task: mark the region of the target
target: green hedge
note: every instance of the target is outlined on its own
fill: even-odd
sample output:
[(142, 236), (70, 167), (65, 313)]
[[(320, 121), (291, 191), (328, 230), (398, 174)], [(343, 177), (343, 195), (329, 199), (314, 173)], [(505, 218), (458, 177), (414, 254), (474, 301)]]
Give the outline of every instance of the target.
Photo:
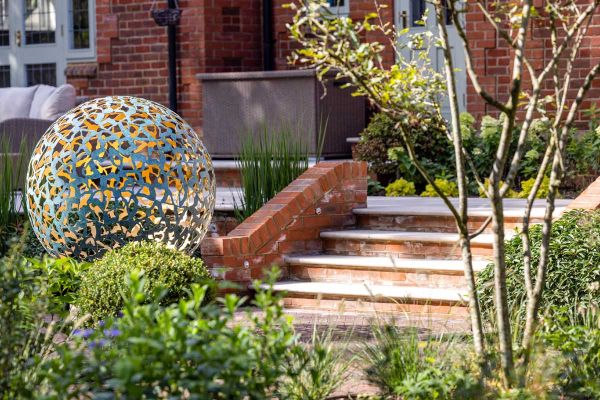
[[(212, 281), (211, 274), (204, 265), (201, 259), (193, 258), (181, 252), (167, 247), (163, 244), (155, 242), (133, 242), (121, 248), (109, 251), (100, 260), (96, 261), (83, 277), (77, 298), (77, 304), (83, 313), (90, 314), (93, 321), (98, 321), (110, 316), (118, 315), (124, 305), (123, 296), (127, 289), (126, 279), (134, 270), (143, 271), (145, 279), (144, 291), (150, 298), (157, 295), (157, 290), (164, 289), (160, 303), (164, 305), (176, 302), (187, 295), (186, 290), (194, 283), (206, 284)], [(206, 299), (213, 298), (211, 293)]]
[[(558, 309), (564, 307), (571, 310), (582, 304), (597, 302), (600, 297), (599, 285), (600, 279), (600, 211), (591, 211), (575, 210), (567, 213), (553, 223), (546, 283), (541, 306), (541, 312)], [(523, 272), (522, 242), (520, 236), (516, 236), (506, 242), (506, 268), (508, 297), (510, 309), (514, 312), (525, 310), (526, 300)], [(478, 285), (482, 308), (487, 317), (491, 318), (493, 307), (493, 265), (489, 264), (478, 276)], [(535, 273), (539, 259), (539, 250), (541, 242), (541, 225), (536, 225), (531, 228), (532, 272), (535, 282)]]

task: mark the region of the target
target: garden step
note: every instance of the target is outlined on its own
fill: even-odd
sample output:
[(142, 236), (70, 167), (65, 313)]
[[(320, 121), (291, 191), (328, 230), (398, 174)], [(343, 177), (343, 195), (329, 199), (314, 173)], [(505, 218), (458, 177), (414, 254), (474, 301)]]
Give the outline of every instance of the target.
[[(465, 286), (462, 261), (458, 260), (434, 259), (417, 259), (382, 257), (319, 255), (312, 256), (289, 256), (285, 258), (288, 268), (290, 279), (297, 279), (307, 281), (383, 284), (402, 286), (419, 286), (460, 288)], [(483, 261), (475, 261), (474, 266), (475, 271), (480, 271), (486, 266), (487, 262)]]
[(287, 292), (284, 301), (284, 307), (299, 308), (341, 310), (399, 312), (397, 311), (436, 314), (457, 314), (466, 315), (467, 309), (465, 301), (466, 295), (464, 290), (456, 288), (446, 289), (409, 286), (369, 285), (356, 283), (352, 284), (324, 282), (311, 282), (283, 281), (275, 284), (272, 289), (277, 292)]
[[(380, 256), (391, 255), (399, 257), (424, 258), (451, 258), (455, 259), (461, 257), (461, 249), (458, 242), (459, 238), (457, 233), (435, 232), (373, 230), (357, 229), (355, 230), (331, 231), (322, 232), (323, 247), (326, 252), (334, 254), (341, 254), (371, 256)], [(489, 234), (481, 234), (472, 240), (472, 252), (474, 257), (485, 257), (492, 255), (493, 236)]]
[[(359, 228), (407, 231), (424, 231), (453, 232), (457, 231), (453, 216), (444, 203), (438, 198), (398, 197), (393, 198), (387, 197), (368, 197), (368, 207), (354, 210)], [(491, 214), (491, 208), (487, 199), (469, 198), (469, 228), (471, 232), (477, 230)], [(509, 230), (519, 227), (522, 223), (522, 219), (525, 203), (525, 199), (505, 199), (505, 227)], [(541, 200), (536, 200), (532, 213), (532, 223), (541, 223), (543, 218), (545, 203)], [(555, 217), (559, 216), (571, 200), (558, 199), (556, 204)], [(486, 232), (491, 232), (491, 224), (487, 226)], [(457, 199), (451, 199), (452, 203), (457, 204)]]

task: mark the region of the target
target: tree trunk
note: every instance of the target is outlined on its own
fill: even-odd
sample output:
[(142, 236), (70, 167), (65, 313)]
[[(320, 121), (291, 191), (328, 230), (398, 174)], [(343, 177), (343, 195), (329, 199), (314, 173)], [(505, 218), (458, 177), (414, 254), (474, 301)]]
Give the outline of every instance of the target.
[(444, 4), (438, 1), (435, 5), (437, 22), (445, 58), (445, 70), (451, 115), (452, 140), (454, 148), (459, 196), (459, 207), (460, 221), (457, 221), (457, 227), (459, 231), (465, 277), (468, 289), (469, 303), (469, 308), (475, 351), (481, 362), (483, 362), (484, 354), (484, 341), (482, 321), (472, 261), (472, 256), (468, 228), (468, 192), (465, 165), (465, 157), (463, 151), (462, 135), (459, 118), (459, 109), (453, 63), (446, 25), (446, 10)]

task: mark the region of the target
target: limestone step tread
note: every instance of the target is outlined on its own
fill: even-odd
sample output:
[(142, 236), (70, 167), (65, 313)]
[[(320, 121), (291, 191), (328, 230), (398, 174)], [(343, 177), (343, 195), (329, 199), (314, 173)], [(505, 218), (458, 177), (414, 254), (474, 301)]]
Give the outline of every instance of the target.
[[(452, 214), (440, 198), (407, 197), (389, 197), (369, 196), (366, 208), (359, 208), (354, 210), (354, 214), (361, 215), (406, 216), (452, 216)], [(469, 198), (469, 216), (476, 217), (487, 217), (491, 215), (491, 207), (488, 199), (474, 198)], [(504, 199), (504, 211), (505, 217), (512, 218), (521, 218), (525, 209), (526, 199)], [(532, 218), (542, 218), (545, 210), (545, 200), (535, 200), (532, 212)], [(570, 199), (557, 199), (554, 216), (558, 217), (572, 200)], [(452, 198), (451, 200), (453, 204), (458, 205), (458, 199)]]
[(363, 298), (374, 297), (382, 297), (399, 300), (409, 299), (421, 301), (461, 302), (466, 300), (467, 295), (465, 290), (456, 288), (452, 289), (423, 287), (401, 286), (371, 285), (360, 283), (341, 283), (319, 282), (285, 281), (281, 281), (272, 286), (274, 291), (285, 291), (289, 294), (294, 293), (308, 295), (319, 295), (338, 296), (359, 297)]
[[(328, 255), (297, 255), (295, 256), (286, 256), (284, 259), (287, 264), (312, 266), (319, 265), (335, 268), (374, 269), (383, 269), (421, 271), (444, 272), (463, 272), (463, 267), (462, 260), (440, 259), (404, 258), (380, 256), (350, 256)], [(483, 270), (489, 262), (484, 260), (477, 260), (473, 262), (474, 271), (479, 271)]]
[[(437, 242), (458, 243), (459, 239), (459, 235), (455, 233), (434, 232), (420, 231), (401, 231), (379, 230), (356, 229), (354, 230), (327, 231), (321, 232), (321, 238), (326, 239), (349, 240), (396, 242)], [(472, 244), (487, 245), (493, 245), (493, 234), (480, 234), (472, 240)], [(506, 236), (510, 237), (513, 232), (506, 232)]]

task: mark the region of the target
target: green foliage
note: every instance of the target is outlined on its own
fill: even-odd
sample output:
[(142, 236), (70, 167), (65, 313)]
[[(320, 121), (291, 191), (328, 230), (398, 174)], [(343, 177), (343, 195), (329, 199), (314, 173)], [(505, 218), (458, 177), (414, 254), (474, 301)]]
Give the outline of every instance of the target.
[[(277, 392), (289, 364), (290, 355), (297, 345), (290, 318), (284, 316), (280, 301), (269, 286), (265, 289), (258, 289), (252, 304), (259, 312), (248, 310), (243, 322), (237, 318), (246, 299), (230, 293), (216, 303), (206, 304), (205, 297), (209, 288), (195, 283), (190, 286), (190, 296), (164, 308), (147, 296), (148, 290), (144, 286), (147, 281), (145, 275), (134, 272), (129, 277), (127, 292), (131, 294), (124, 302), (123, 318), (108, 318), (101, 329), (80, 331), (76, 341), (59, 345), (57, 356), (44, 365), (46, 388), (42, 387), (38, 399), (120, 398), (134, 399), (147, 398), (235, 399), (267, 399)], [(268, 282), (273, 283), (278, 276), (272, 271)]]
[[(193, 258), (177, 250), (171, 249), (162, 243), (150, 242), (132, 242), (121, 248), (108, 251), (101, 259), (95, 262), (82, 277), (76, 301), (82, 312), (91, 315), (92, 320), (97, 322), (111, 316), (117, 316), (124, 306), (123, 296), (127, 290), (126, 279), (128, 275), (134, 271), (144, 271), (146, 283), (144, 287), (146, 298), (160, 297), (160, 303), (164, 305), (176, 302), (186, 296), (186, 290), (192, 283), (206, 284), (213, 282), (210, 273), (204, 265), (201, 259)], [(208, 301), (213, 293), (209, 292)]]
[(31, 228), (26, 229), (25, 237), (23, 245), (23, 256), (30, 258), (42, 258), (48, 255), (46, 251)]
[(368, 161), (370, 170), (378, 175), (378, 179), (395, 176), (398, 172), (399, 165), (388, 157), (388, 149), (398, 147), (402, 145), (400, 134), (396, 128), (395, 123), (390, 117), (383, 113), (379, 113), (374, 115), (368, 125), (361, 134), (361, 139), (354, 149), (358, 160)]
[(385, 189), (381, 184), (379, 181), (368, 178), (367, 189), (368, 196), (381, 196), (385, 194)]
[(18, 189), (26, 172), (26, 164), (27, 160), (23, 156), (26, 145), (25, 140), (20, 144), (21, 151), (15, 160), (11, 151), (10, 143), (4, 140), (0, 144), (0, 257), (4, 255), (8, 250), (14, 237), (18, 237), (23, 228), (22, 220), (20, 212), (25, 211), (25, 204), (24, 197), (20, 197), (15, 196), (15, 190)]
[[(387, 182), (399, 177), (404, 177), (408, 180), (416, 182), (419, 187), (423, 187), (425, 182), (404, 150), (405, 145), (397, 128), (397, 122), (384, 113), (378, 113), (372, 119), (361, 135), (361, 140), (356, 147), (356, 152), (358, 159), (369, 162), (370, 169), (378, 175), (378, 179)], [(445, 135), (445, 127), (443, 121), (434, 122), (426, 128), (416, 120), (411, 122), (409, 134), (413, 141), (415, 149), (418, 153), (420, 161), (432, 168), (434, 175), (444, 174), (448, 172), (447, 166), (437, 160), (451, 159), (451, 145)]]
[(335, 343), (332, 329), (323, 333), (319, 333), (315, 324), (310, 344), (305, 347), (298, 346), (294, 348), (287, 372), (287, 378), (284, 382), (281, 389), (281, 398), (288, 400), (319, 400), (326, 399), (348, 378), (349, 369), (355, 357), (346, 357), (347, 343)]
[(583, 113), (589, 122), (589, 129), (582, 135), (577, 135), (575, 131), (567, 145), (567, 171), (568, 175), (585, 174), (596, 176), (600, 174), (600, 110), (596, 105), (596, 103), (592, 103), (590, 108)]
[[(535, 183), (536, 178), (531, 178), (521, 183), (522, 190), (518, 194), (518, 198), (528, 198), (532, 190)], [(543, 179), (541, 184), (536, 195), (536, 198), (544, 198), (548, 195), (550, 183), (549, 177), (545, 176)]]
[[(434, 181), (443, 194), (450, 197), (458, 197), (458, 188), (455, 182), (449, 181), (445, 179), (437, 178)], [(438, 193), (436, 192), (431, 184), (428, 184), (425, 189), (420, 196), (425, 197), (439, 197)]]
[(75, 303), (77, 298), (77, 293), (80, 287), (83, 274), (88, 270), (91, 264), (74, 260), (69, 258), (54, 259), (46, 256), (41, 259), (29, 259), (32, 268), (39, 271), (45, 277), (47, 284), (47, 290), (49, 306), (49, 311), (55, 314), (62, 314), (69, 310), (69, 306)]
[[(505, 196), (507, 198), (519, 198), (519, 192), (517, 192), (509, 188)], [(483, 198), (487, 197), (487, 194), (480, 187), (478, 188), (479, 198)], [(490, 182), (489, 178), (485, 178), (484, 185), (487, 191), (490, 187)], [(502, 180), (500, 184), (501, 187), (504, 183)]]
[(472, 394), (478, 390), (479, 385), (476, 378), (459, 368), (451, 369), (448, 355), (448, 351), (456, 351), (456, 346), (462, 346), (459, 342), (450, 337), (442, 336), (429, 336), (421, 339), (416, 328), (401, 329), (394, 325), (374, 326), (374, 342), (365, 344), (362, 357), (365, 367), (365, 373), (368, 380), (379, 387), (386, 395), (396, 395), (404, 399), (424, 400), (429, 399), (458, 399), (473, 398)]
[(21, 256), (22, 241), (12, 248), (9, 256), (0, 259), (0, 332), (0, 399), (26, 399), (37, 398), (32, 394), (40, 384), (41, 376), (40, 364), (52, 356), (55, 350), (55, 337), (65, 340), (69, 339), (70, 326), (74, 323), (69, 317), (59, 321), (52, 321), (47, 317), (51, 309), (51, 296), (49, 292), (48, 277), (43, 269), (38, 268)]
[[(547, 269), (546, 283), (540, 309), (542, 314), (547, 311), (560, 309), (561, 307), (576, 308), (578, 304), (594, 303), (599, 298), (600, 266), (600, 211), (591, 211), (575, 210), (567, 213), (553, 223), (549, 248), (549, 259)], [(523, 276), (523, 267), (522, 242), (520, 236), (516, 236), (506, 242), (506, 262), (507, 288), (509, 307), (516, 315), (523, 315), (526, 297)], [(491, 264), (478, 274), (478, 288), (482, 309), (489, 320), (493, 318), (493, 265)], [(541, 225), (535, 225), (530, 230), (532, 257), (532, 269), (535, 269), (539, 260), (539, 252), (541, 241)]]
[(544, 325), (540, 334), (543, 344), (559, 352), (563, 359), (560, 368), (558, 380), (563, 395), (570, 399), (600, 399), (600, 313), (597, 307), (586, 307), (585, 309), (575, 311), (571, 309), (562, 310), (551, 314)]
[(285, 130), (270, 132), (265, 128), (259, 135), (248, 135), (242, 143), (240, 153), (237, 162), (240, 168), (241, 181), (243, 196), (239, 205), (235, 203), (235, 215), (240, 222), (249, 217), (305, 171), (308, 167), (309, 152), (307, 146), (300, 140), (298, 135), (293, 135), (291, 131)]
[(391, 183), (385, 188), (386, 196), (390, 197), (399, 196), (412, 196), (416, 194), (415, 186), (413, 182), (410, 182), (402, 178), (401, 178)]

